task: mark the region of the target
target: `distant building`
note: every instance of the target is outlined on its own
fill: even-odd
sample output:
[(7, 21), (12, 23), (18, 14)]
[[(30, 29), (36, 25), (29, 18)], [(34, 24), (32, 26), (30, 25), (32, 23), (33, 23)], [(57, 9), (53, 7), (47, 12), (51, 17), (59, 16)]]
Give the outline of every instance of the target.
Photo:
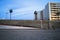
[(34, 20), (40, 20), (40, 11), (34, 11), (34, 16), (35, 16)]
[[(49, 20), (47, 19), (52, 20), (56, 20), (60, 19), (60, 3), (51, 3), (49, 2), (45, 7), (45, 9), (43, 11), (43, 19), (45, 20)], [(59, 13), (58, 15), (56, 14)]]
[(36, 11), (34, 12), (35, 16), (35, 20), (43, 20), (43, 10), (41, 11)]
[(43, 11), (44, 10), (40, 11), (40, 20), (43, 20)]
[(39, 12), (37, 11), (34, 12), (35, 16), (35, 20), (49, 20), (47, 19), (52, 20), (60, 20), (60, 3), (54, 3), (51, 2), (47, 3), (47, 4), (44, 9)]

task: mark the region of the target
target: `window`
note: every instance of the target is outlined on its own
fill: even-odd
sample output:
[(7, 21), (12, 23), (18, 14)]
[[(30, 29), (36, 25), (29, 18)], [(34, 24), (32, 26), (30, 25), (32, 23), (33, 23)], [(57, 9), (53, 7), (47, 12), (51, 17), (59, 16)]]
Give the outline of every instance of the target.
[(52, 3), (52, 5), (57, 5), (54, 3)]

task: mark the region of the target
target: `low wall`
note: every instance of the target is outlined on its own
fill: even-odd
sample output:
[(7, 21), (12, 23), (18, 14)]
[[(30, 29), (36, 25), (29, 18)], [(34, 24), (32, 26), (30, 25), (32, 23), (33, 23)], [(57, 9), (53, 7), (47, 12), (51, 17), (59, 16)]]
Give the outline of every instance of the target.
[(42, 21), (42, 27), (41, 24), (41, 19), (40, 21), (34, 20), (0, 20), (0, 24), (4, 24), (7, 25), (5, 24), (10, 25), (21, 26), (34, 27), (46, 29), (53, 29), (60, 28), (60, 21), (56, 22), (57, 21), (50, 21), (48, 24), (48, 21)]
[[(41, 28), (41, 21), (33, 20), (0, 20), (0, 24), (4, 24), (11, 25), (22, 26), (26, 26), (33, 27), (37, 27)], [(44, 27), (47, 27), (47, 22), (45, 20), (43, 24), (44, 24)], [(45, 26), (45, 24), (46, 24), (46, 25)]]
[(54, 21), (52, 22), (51, 22), (53, 29), (60, 29), (60, 21)]

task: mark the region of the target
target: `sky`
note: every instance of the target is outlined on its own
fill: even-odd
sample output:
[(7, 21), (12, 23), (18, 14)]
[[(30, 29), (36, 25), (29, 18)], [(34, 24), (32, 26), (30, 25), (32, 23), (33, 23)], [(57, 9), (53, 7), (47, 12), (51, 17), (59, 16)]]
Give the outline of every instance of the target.
[(39, 11), (44, 9), (45, 5), (49, 2), (60, 2), (60, 0), (0, 0), (0, 19), (10, 19), (10, 15), (9, 10), (12, 9), (13, 11), (11, 14), (11, 19), (14, 20), (34, 20), (34, 12), (35, 10), (39, 12)]

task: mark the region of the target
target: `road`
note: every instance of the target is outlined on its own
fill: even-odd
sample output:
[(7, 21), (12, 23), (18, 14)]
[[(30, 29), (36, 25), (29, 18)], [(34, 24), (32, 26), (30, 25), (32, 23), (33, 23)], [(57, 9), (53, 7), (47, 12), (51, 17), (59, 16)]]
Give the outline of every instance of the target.
[(28, 27), (27, 29), (0, 29), (0, 40), (60, 40), (60, 30), (47, 30), (35, 29), (29, 29), (28, 31)]

